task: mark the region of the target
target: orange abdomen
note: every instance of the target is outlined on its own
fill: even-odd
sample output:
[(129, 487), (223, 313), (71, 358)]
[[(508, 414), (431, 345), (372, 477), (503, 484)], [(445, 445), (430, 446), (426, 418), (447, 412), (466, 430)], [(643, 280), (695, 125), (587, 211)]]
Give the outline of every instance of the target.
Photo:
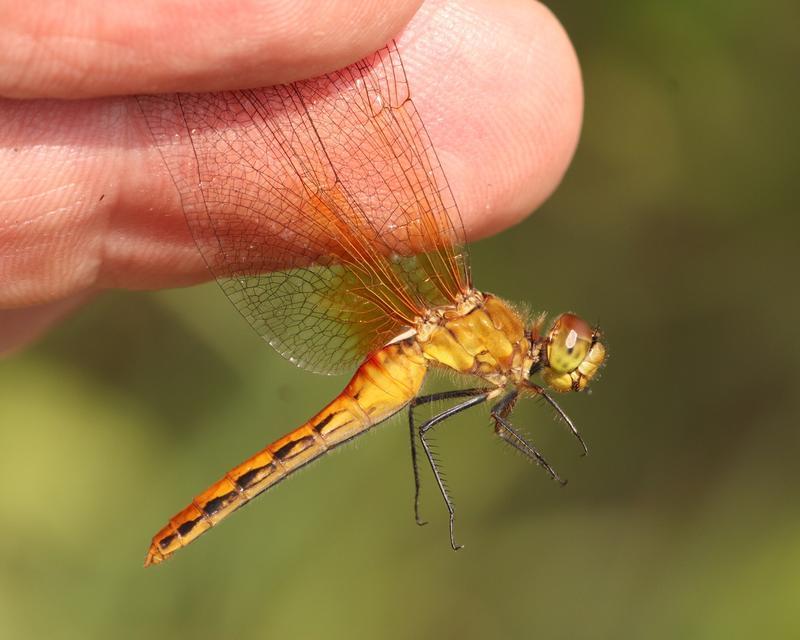
[(223, 478), (193, 499), (190, 505), (177, 514), (154, 536), (145, 561), (145, 566), (160, 563), (185, 546), (253, 498), (334, 447), (362, 433), (396, 413), (415, 397), (425, 376), (427, 365), (415, 341), (410, 340), (389, 345), (371, 355), (360, 367), (342, 393), (308, 422), (268, 446), (260, 452), (228, 472)]

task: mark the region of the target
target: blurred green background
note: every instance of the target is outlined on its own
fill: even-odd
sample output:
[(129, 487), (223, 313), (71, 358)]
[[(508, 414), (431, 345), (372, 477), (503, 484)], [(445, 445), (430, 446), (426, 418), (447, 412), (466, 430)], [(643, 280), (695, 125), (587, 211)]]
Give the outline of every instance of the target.
[(563, 490), (495, 440), (485, 412), (462, 415), (439, 432), (439, 446), (456, 504), (462, 553), (449, 551), (443, 506), (427, 473), (422, 499), (428, 527), (414, 526), (407, 430), (400, 420), (357, 441), (279, 487), (161, 568), (140, 568), (150, 536), (190, 497), (233, 465), (302, 421), (342, 389), (343, 379), (318, 377), (297, 370), (263, 347), (214, 285), (152, 294), (112, 293), (71, 319), (42, 342), (0, 365), (0, 638), (313, 638), (800, 638), (800, 417), (798, 413), (798, 153), (798, 2), (626, 2), (616, 3), (550, 2), (571, 35), (582, 62), (586, 86), (586, 123), (575, 162), (558, 193), (521, 227), (473, 246), (477, 286), (555, 313), (569, 308), (603, 324), (610, 360), (593, 394), (562, 399), (592, 449), (582, 460), (572, 439), (538, 403), (522, 403), (513, 416), (571, 484)]

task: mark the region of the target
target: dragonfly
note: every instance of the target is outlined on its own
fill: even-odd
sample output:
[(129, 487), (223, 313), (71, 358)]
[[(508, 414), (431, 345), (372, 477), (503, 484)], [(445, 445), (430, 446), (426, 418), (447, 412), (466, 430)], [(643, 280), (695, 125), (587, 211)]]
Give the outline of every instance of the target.
[[(547, 330), (544, 315), (529, 316), (499, 297), (473, 288), (462, 219), (440, 162), (413, 102), (397, 45), (393, 41), (378, 52), (342, 70), (308, 80), (268, 88), (205, 94), (150, 95), (138, 98), (141, 110), (175, 185), (196, 246), (227, 297), (263, 339), (296, 366), (324, 375), (356, 370), (342, 392), (305, 423), (230, 470), (173, 517), (152, 539), (144, 566), (161, 563), (260, 494), (338, 446), (370, 430), (404, 409), (408, 411), (416, 520), (420, 525), (420, 450), (424, 454), (449, 515), (450, 545), (457, 551), (453, 503), (430, 445), (430, 433), (450, 417), (487, 402), (496, 435), (540, 466), (557, 482), (564, 482), (533, 444), (512, 423), (509, 417), (519, 397), (541, 397), (567, 425), (585, 453), (586, 443), (550, 392), (582, 392), (602, 366), (606, 354), (599, 329), (572, 313), (561, 314)], [(446, 369), (465, 383), (465, 388), (424, 395), (420, 392), (428, 372)], [(414, 409), (438, 401), (450, 401), (449, 408), (420, 423)]]

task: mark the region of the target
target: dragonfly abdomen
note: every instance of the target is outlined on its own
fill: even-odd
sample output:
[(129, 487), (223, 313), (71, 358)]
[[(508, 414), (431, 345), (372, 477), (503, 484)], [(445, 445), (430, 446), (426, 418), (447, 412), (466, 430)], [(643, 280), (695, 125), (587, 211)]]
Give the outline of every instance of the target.
[(187, 545), (236, 510), (298, 469), (318, 458), (332, 448), (362, 433), (386, 419), (401, 409), (417, 395), (427, 369), (427, 363), (415, 341), (411, 339), (389, 345), (372, 354), (359, 368), (342, 393), (308, 422), (276, 441), (230, 471), (221, 479), (198, 496), (154, 536), (145, 561), (145, 566), (162, 562), (179, 549)]

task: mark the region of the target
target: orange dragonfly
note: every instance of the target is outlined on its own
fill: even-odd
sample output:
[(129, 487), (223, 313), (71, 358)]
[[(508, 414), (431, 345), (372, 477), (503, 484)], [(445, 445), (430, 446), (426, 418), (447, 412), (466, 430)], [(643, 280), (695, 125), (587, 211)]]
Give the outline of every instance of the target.
[[(408, 407), (417, 520), (420, 524), (418, 446), (423, 450), (450, 516), (450, 546), (458, 550), (454, 534), (454, 508), (426, 437), (430, 430), (457, 413), (491, 400), (495, 434), (543, 467), (554, 480), (563, 482), (537, 449), (508, 420), (519, 396), (540, 396), (554, 409), (586, 450), (577, 429), (547, 391), (582, 391), (597, 372), (606, 354), (598, 331), (572, 313), (563, 314), (543, 333), (544, 316), (528, 319), (499, 297), (473, 289), (460, 214), (424, 126), (412, 102), (398, 49), (392, 44), (345, 69), (315, 79), (257, 90), (141, 97), (140, 106), (178, 190), (191, 232), (208, 266), (231, 301), (264, 340), (295, 365), (323, 374), (359, 367), (341, 394), (311, 419), (228, 472), (175, 516), (154, 536), (144, 566), (161, 563), (249, 501), (305, 465)], [(420, 396), (426, 373), (436, 367), (476, 380), (470, 388)], [(417, 426), (413, 409), (439, 399), (458, 401), (448, 409)], [(545, 387), (530, 379), (539, 375)]]

